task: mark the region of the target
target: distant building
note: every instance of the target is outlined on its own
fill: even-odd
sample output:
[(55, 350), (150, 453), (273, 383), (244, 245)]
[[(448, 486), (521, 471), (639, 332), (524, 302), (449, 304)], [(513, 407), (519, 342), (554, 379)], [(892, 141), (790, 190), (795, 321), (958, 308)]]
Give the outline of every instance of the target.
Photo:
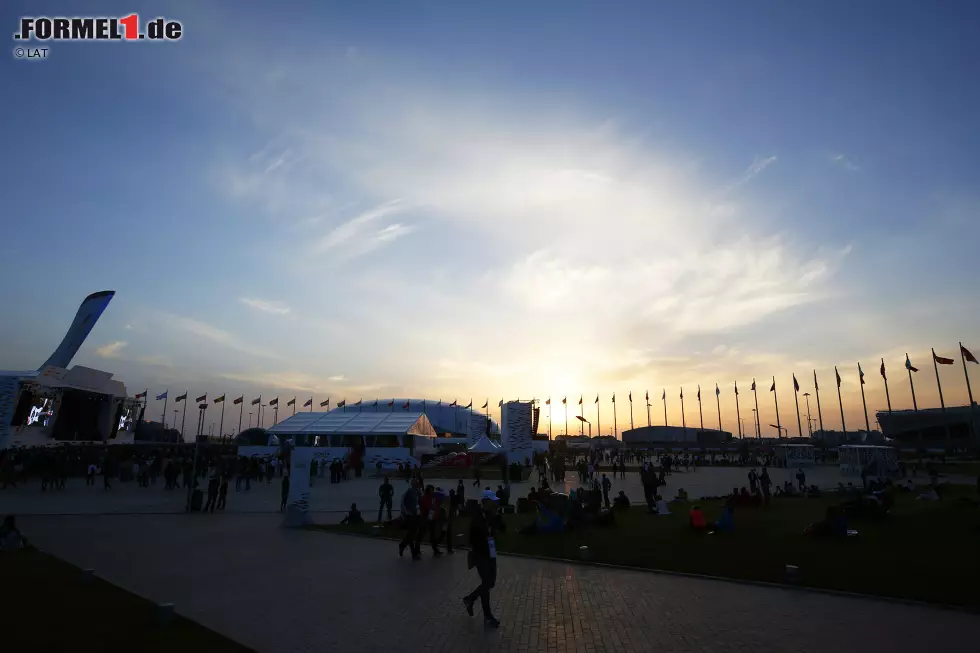
[(886, 441), (881, 431), (874, 430), (870, 432), (863, 430), (849, 430), (845, 433), (840, 431), (832, 430), (817, 430), (813, 432), (812, 441), (814, 445), (822, 445), (828, 447), (834, 447), (846, 444), (882, 444)]
[(625, 447), (644, 447), (661, 445), (682, 445), (708, 447), (716, 446), (731, 441), (733, 437), (730, 432), (713, 429), (703, 429), (691, 427), (663, 426), (648, 426), (627, 430), (622, 433), (622, 440)]
[(932, 449), (975, 448), (980, 446), (980, 410), (975, 402), (972, 406), (961, 406), (912, 410), (884, 411), (878, 412), (876, 417), (883, 430), (884, 436), (893, 440), (895, 445), (901, 448)]

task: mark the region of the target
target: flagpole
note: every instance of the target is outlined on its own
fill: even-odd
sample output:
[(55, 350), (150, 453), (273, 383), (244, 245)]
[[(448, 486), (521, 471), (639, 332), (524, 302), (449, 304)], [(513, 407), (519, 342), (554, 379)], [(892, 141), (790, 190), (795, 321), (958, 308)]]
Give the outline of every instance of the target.
[[(630, 421), (630, 426), (631, 432), (634, 428), (633, 413), (633, 405), (631, 391), (630, 391), (629, 395)], [(965, 367), (965, 361), (964, 364)]]
[(225, 403), (226, 393), (223, 393), (222, 398), (222, 410), (219, 425), (219, 443), (223, 438), (223, 419), (225, 407)]
[(683, 389), (681, 388), (680, 398), (682, 411), (682, 428), (686, 428), (686, 415), (684, 407), (683, 393)]
[(740, 416), (739, 397), (737, 389), (737, 382), (735, 386), (736, 406), (737, 414), (738, 428), (739, 438), (742, 439), (744, 438)]
[(723, 430), (720, 410), (720, 391), (716, 383), (716, 400), (718, 415), (718, 419), (719, 429), (720, 433)]
[(583, 398), (580, 394), (580, 403), (579, 401), (580, 409), (580, 435), (584, 435), (584, 403)]
[(812, 439), (812, 422), (810, 410), (809, 399), (810, 393), (804, 393), (806, 405), (808, 420), (808, 434)]
[(818, 410), (818, 418), (821, 432), (824, 428), (822, 418), (822, 413), (819, 395), (819, 387), (817, 381), (817, 377), (814, 369), (814, 378), (815, 392)]
[[(893, 412), (890, 400), (890, 395), (889, 393), (887, 377), (882, 373), (885, 388), (887, 405), (889, 413)], [(882, 357), (881, 362), (881, 370), (884, 370), (884, 363)]]
[[(665, 427), (668, 426), (667, 406), (666, 399), (665, 389), (664, 389), (662, 394), (662, 398), (664, 405), (665, 423)], [(649, 407), (648, 409), (648, 415), (649, 413)], [(649, 422), (649, 417), (648, 420)]]
[(164, 430), (166, 430), (166, 413), (169, 396), (169, 388), (165, 397), (165, 402), (164, 406), (162, 419), (163, 425)]
[(801, 439), (802, 437), (802, 432), (801, 421), (798, 402), (798, 395), (799, 393), (798, 382), (795, 378), (795, 374), (793, 375), (794, 385), (794, 398), (796, 411), (798, 422), (798, 434)]
[(753, 377), (752, 390), (753, 390), (755, 406), (756, 428), (757, 439), (761, 439), (761, 421), (758, 404), (757, 390), (756, 381)]
[(914, 390), (914, 385), (912, 377), (912, 370), (909, 368), (910, 364), (907, 352), (906, 355), (906, 366), (909, 378), (910, 384), (910, 388), (912, 396), (913, 402), (914, 411), (918, 411), (916, 398)]
[(244, 405), (244, 395), (240, 404), (241, 408), (240, 409), (240, 415), (238, 427), (238, 432), (240, 435), (241, 431), (241, 427), (243, 415)]
[(294, 395), (293, 404), (293, 414), (295, 417), (296, 411), (296, 398)]
[(565, 423), (564, 434), (567, 438), (568, 432), (567, 426), (568, 422), (567, 413), (567, 395), (563, 401)]
[(932, 356), (934, 364), (934, 368), (936, 376), (937, 384), (942, 411), (945, 412), (945, 406), (944, 399), (941, 387), (940, 377), (938, 371), (938, 366), (935, 351), (933, 347), (932, 352)]
[(842, 432), (846, 440), (846, 426), (842, 402), (840, 389), (841, 385), (839, 380), (840, 378), (839, 373), (835, 365), (835, 374), (837, 379), (838, 394), (842, 424)]
[(597, 412), (597, 436), (601, 436), (601, 407), (599, 401), (599, 397), (597, 396), (596, 404)]
[[(549, 411), (549, 440), (553, 439), (552, 438), (552, 419), (553, 405), (551, 405), (550, 396), (548, 401)], [(489, 406), (489, 400), (487, 400), (487, 406)], [(488, 420), (489, 418), (489, 407), (488, 409)]]
[(189, 391), (185, 390), (183, 403), (185, 404), (183, 408), (184, 408), (182, 416), (181, 435), (181, 440), (184, 441), (184, 432), (186, 413), (186, 407), (188, 400), (187, 395)]
[(700, 429), (703, 434), (704, 429), (703, 418), (702, 402), (701, 395), (700, 386), (698, 384), (698, 392), (697, 397), (699, 405)]
[(963, 366), (968, 393), (969, 402), (970, 402), (971, 410), (972, 412), (974, 402), (973, 399), (971, 386), (968, 371), (966, 364), (966, 359), (963, 346), (961, 342), (959, 344), (960, 347), (961, 359)]
[(959, 343), (961, 357), (961, 361), (963, 366), (968, 393), (968, 397), (970, 405), (971, 425), (971, 434), (974, 435), (974, 442), (976, 439), (975, 435), (976, 425), (974, 412), (975, 410), (968, 370), (966, 363), (966, 357), (962, 342)]
[(866, 402), (864, 384), (863, 370), (860, 368), (860, 364), (858, 364), (863, 408), (866, 424), (866, 433), (870, 435), (870, 425)]
[(781, 438), (782, 429), (780, 419), (778, 408), (778, 399), (774, 376), (773, 377), (773, 381), (772, 390), (774, 394), (774, 398), (776, 414), (777, 422), (777, 438)]
[(618, 438), (618, 432), (617, 412), (615, 398), (615, 394), (613, 394), (613, 399), (612, 404), (613, 402), (614, 416), (614, 432), (613, 436)]

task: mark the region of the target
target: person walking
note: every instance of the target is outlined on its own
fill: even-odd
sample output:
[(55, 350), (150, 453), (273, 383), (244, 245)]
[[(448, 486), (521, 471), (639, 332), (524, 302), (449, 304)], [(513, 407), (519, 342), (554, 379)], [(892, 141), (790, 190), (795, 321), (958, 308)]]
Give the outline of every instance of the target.
[(420, 551), (417, 546), (417, 541), (416, 537), (419, 526), (419, 506), (420, 494), (414, 482), (404, 493), (401, 503), (401, 514), (403, 526), (406, 530), (405, 534), (399, 545), (399, 556), (403, 555), (405, 548), (410, 548), (413, 560), (421, 560)]
[(382, 513), (386, 507), (387, 510), (388, 521), (392, 521), (392, 504), (394, 489), (388, 476), (386, 475), (383, 482), (379, 488), (379, 494), (380, 502), (377, 522), (380, 523), (382, 520)]
[(229, 480), (227, 476), (222, 476), (218, 491), (217, 510), (222, 511), (225, 509), (229, 484)]
[(609, 492), (611, 488), (611, 482), (605, 473), (603, 473), (601, 483), (601, 489), (604, 502), (606, 509), (610, 508)]
[(470, 525), (470, 551), (468, 557), (468, 568), (476, 568), (481, 584), (472, 592), (463, 598), (464, 607), (470, 616), (474, 616), (474, 604), (478, 598), (481, 603), (485, 626), (489, 628), (498, 628), (500, 623), (492, 614), (490, 603), (490, 591), (495, 585), (497, 570), (495, 539), (496, 528), (495, 528), (497, 497), (492, 491), (488, 490), (482, 494), (482, 509), (473, 516)]
[(207, 500), (202, 512), (214, 512), (220, 483), (220, 481), (215, 471), (209, 478), (207, 489)]
[(284, 512), (286, 508), (287, 500), (288, 502), (290, 479), (288, 474), (284, 474), (282, 478), (281, 487), (281, 499), (280, 512)]

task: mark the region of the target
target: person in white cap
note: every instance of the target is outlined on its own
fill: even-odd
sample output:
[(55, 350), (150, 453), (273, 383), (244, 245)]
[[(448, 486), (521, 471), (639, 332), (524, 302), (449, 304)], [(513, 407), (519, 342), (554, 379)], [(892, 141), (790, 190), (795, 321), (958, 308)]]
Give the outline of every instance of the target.
[(497, 566), (495, 540), (496, 531), (495, 527), (496, 509), (498, 498), (492, 490), (488, 489), (481, 494), (482, 509), (473, 516), (470, 525), (470, 551), (468, 559), (469, 568), (476, 567), (481, 582), (477, 588), (462, 600), (469, 615), (473, 617), (475, 601), (480, 598), (485, 626), (491, 628), (499, 628), (500, 622), (493, 616), (490, 605), (490, 591), (495, 585)]

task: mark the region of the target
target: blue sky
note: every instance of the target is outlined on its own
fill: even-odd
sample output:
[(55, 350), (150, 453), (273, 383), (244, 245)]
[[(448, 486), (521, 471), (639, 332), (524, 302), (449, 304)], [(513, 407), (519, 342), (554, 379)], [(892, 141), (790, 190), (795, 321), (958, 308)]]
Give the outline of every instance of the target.
[[(811, 392), (813, 368), (831, 389), (834, 364), (841, 366), (849, 423), (862, 421), (855, 362), (865, 364), (869, 409), (885, 407), (877, 359), (886, 358), (896, 407), (911, 402), (901, 367), (906, 351), (921, 369), (916, 389), (921, 405), (939, 404), (928, 360), (930, 346), (952, 356), (958, 341), (979, 350), (976, 241), (980, 234), (979, 7), (969, 2), (450, 3), (452, 2), (86, 3), (92, 15), (159, 14), (184, 22), (180, 43), (53, 43), (44, 62), (2, 60), (0, 81), (17, 96), (4, 104), (0, 130), (9, 154), (0, 161), (4, 206), (0, 295), (11, 309), (0, 323), (0, 367), (35, 367), (55, 347), (81, 297), (95, 290), (114, 288), (118, 294), (75, 362), (113, 371), (135, 392), (144, 388), (349, 399), (400, 396), (459, 398), (601, 395), (605, 414), (612, 394), (668, 391), (669, 410), (679, 423), (679, 390), (720, 383), (727, 429), (735, 430), (732, 384), (777, 376), (782, 424), (794, 422), (791, 373)], [(77, 3), (12, 2), (0, 8), (3, 23), (13, 32), (19, 15), (75, 15)], [(961, 368), (942, 370), (947, 401), (966, 401)], [(770, 396), (763, 396), (763, 422), (775, 421)], [(695, 401), (686, 401), (688, 423), (698, 416)]]

